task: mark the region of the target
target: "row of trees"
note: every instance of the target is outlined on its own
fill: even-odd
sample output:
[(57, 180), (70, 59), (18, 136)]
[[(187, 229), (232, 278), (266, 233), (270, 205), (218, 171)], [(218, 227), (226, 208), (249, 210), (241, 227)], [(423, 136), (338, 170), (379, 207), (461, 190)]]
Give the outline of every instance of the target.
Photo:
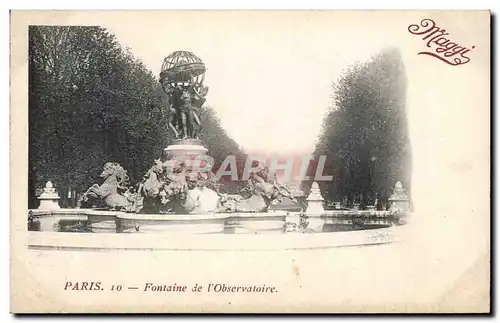
[[(373, 57), (368, 62), (351, 65), (333, 85), (333, 104), (324, 119), (321, 133), (316, 144), (314, 155), (317, 159), (322, 155), (326, 155), (325, 174), (333, 176), (333, 181), (318, 182), (326, 200), (331, 202), (340, 201), (349, 204), (354, 203), (373, 204), (377, 198), (379, 203), (384, 204), (390, 195), (396, 182), (400, 180), (405, 188), (409, 188), (411, 179), (411, 150), (408, 132), (406, 109), (406, 92), (407, 82), (403, 63), (399, 51), (394, 49), (388, 49)], [(303, 189), (307, 192), (313, 181), (303, 181)], [(309, 175), (314, 176), (315, 167), (310, 167)]]
[[(164, 95), (155, 76), (138, 60), (118, 43), (114, 35), (100, 27), (66, 26), (30, 26), (29, 34), (29, 208), (36, 207), (36, 189), (42, 187), (48, 179), (54, 182), (61, 196), (67, 196), (68, 191), (84, 192), (91, 184), (100, 182), (98, 177), (105, 162), (116, 161), (127, 169), (132, 183), (138, 182), (163, 150), (174, 139), (172, 133), (167, 130), (167, 119)], [(201, 114), (204, 127), (201, 138), (215, 160), (221, 164), (227, 154), (244, 155), (238, 144), (228, 137), (212, 109), (207, 107)]]

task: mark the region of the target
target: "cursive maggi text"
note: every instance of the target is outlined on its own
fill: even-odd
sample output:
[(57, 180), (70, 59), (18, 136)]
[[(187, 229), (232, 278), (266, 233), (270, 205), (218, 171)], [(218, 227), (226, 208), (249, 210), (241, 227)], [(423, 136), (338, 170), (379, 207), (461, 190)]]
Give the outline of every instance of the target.
[(449, 38), (449, 34), (446, 29), (442, 29), (431, 19), (425, 18), (418, 24), (413, 24), (408, 27), (408, 31), (412, 34), (422, 36), (422, 39), (430, 50), (428, 51), (422, 51), (417, 54), (422, 55), (426, 55), (434, 57), (452, 66), (456, 66), (468, 63), (471, 60), (466, 54), (476, 47), (474, 46), (469, 48), (461, 46)]

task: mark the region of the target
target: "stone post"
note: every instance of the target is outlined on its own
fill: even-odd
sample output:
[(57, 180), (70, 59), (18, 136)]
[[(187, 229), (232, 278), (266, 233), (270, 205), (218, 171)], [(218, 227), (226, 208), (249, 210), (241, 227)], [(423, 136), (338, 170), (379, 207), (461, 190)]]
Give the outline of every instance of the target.
[(312, 185), (310, 193), (307, 199), (307, 208), (305, 214), (308, 218), (309, 223), (308, 228), (316, 232), (322, 232), (324, 223), (324, 217), (323, 219), (324, 212), (324, 208), (323, 204), (324, 200), (321, 194), (319, 186), (316, 181)]
[(398, 225), (403, 225), (407, 223), (406, 218), (410, 209), (410, 200), (406, 194), (401, 182), (398, 181), (395, 186), (393, 193), (389, 199), (388, 199), (391, 204), (389, 210), (396, 213), (394, 217)]
[(393, 193), (388, 200), (391, 204), (389, 210), (391, 211), (404, 213), (410, 211), (410, 201), (403, 188), (402, 184), (399, 180), (394, 187)]
[(56, 192), (50, 180), (46, 184), (45, 189), (44, 187), (43, 192), (38, 198), (40, 201), (40, 205), (39, 205), (38, 209), (43, 210), (53, 210), (60, 209), (58, 202), (60, 198)]

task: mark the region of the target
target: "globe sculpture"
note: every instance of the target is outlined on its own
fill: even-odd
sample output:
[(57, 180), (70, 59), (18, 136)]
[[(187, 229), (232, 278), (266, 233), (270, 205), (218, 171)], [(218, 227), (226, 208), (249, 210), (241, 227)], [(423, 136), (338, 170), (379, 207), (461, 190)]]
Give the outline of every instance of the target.
[(186, 51), (175, 51), (164, 59), (160, 74), (160, 82), (164, 91), (167, 95), (168, 105), (168, 127), (174, 134), (176, 138), (187, 139), (198, 139), (199, 132), (202, 125), (197, 112), (205, 102), (208, 89), (209, 88), (203, 85), (206, 69), (205, 64), (197, 56), (190, 52)]

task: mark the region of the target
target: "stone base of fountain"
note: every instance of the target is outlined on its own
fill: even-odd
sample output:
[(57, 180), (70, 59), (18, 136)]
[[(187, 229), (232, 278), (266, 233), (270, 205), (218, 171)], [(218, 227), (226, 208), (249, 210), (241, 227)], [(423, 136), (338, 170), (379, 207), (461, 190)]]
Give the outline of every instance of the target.
[(230, 222), (227, 226), (228, 230), (233, 233), (257, 234), (275, 233), (284, 232), (287, 214), (287, 211), (273, 211), (275, 212), (255, 213), (237, 213), (231, 214)]
[(172, 159), (179, 156), (185, 156), (194, 157), (207, 154), (208, 149), (204, 147), (202, 141), (197, 139), (178, 139), (173, 141), (171, 145), (164, 149), (164, 157), (167, 159)]
[(364, 229), (357, 229), (349, 223), (350, 229), (329, 231), (322, 228), (290, 231), (286, 230), (289, 223), (302, 224), (303, 220), (308, 222), (310, 218), (302, 218), (298, 212), (274, 211), (259, 213), (213, 213), (177, 215), (171, 214), (135, 214), (123, 212), (86, 209), (60, 209), (55, 211), (31, 210), (34, 220), (40, 222), (39, 232), (29, 232), (27, 245), (32, 249), (75, 250), (186, 250), (273, 250), (311, 249), (384, 244), (400, 241), (398, 233), (401, 227), (390, 223), (389, 218), (391, 213), (384, 211), (327, 211), (317, 220), (322, 220), (325, 226), (347, 221), (352, 221), (351, 216), (363, 217), (368, 221), (388, 221), (384, 226), (366, 225)]
[(186, 233), (197, 234), (220, 233), (224, 232), (226, 220), (230, 215), (225, 214), (188, 214), (184, 215), (164, 214), (128, 214), (124, 213), (117, 216), (118, 223), (117, 232), (124, 233)]
[(298, 212), (274, 211), (255, 213), (219, 213), (209, 212), (190, 214), (139, 214), (116, 211), (111, 211), (87, 209), (62, 209), (49, 211), (48, 210), (31, 210), (34, 220), (39, 223), (39, 231), (46, 232), (66, 232), (66, 227), (74, 225), (84, 225), (86, 230), (80, 232), (109, 233), (189, 233), (193, 234), (212, 233), (256, 234), (301, 232), (316, 233), (344, 231), (354, 231), (385, 228), (406, 224), (408, 213), (394, 214), (389, 211), (368, 211), (328, 210), (322, 215), (303, 215)]
[(399, 231), (405, 227), (391, 227), (375, 230), (352, 231), (309, 234), (305, 233), (261, 234), (166, 234), (155, 234), (151, 232), (147, 234), (130, 234), (86, 233), (28, 232), (26, 243), (29, 249), (35, 250), (39, 249), (44, 250), (100, 251), (109, 250), (141, 250), (149, 252), (153, 250), (173, 250), (177, 251), (184, 250), (188, 251), (197, 250), (228, 250), (239, 251), (262, 250), (304, 250), (375, 245), (397, 243), (401, 240)]
[(122, 212), (116, 211), (94, 210), (86, 210), (85, 213), (87, 216), (87, 220), (88, 226), (91, 231), (95, 233), (111, 233), (116, 232), (117, 224), (117, 216)]

